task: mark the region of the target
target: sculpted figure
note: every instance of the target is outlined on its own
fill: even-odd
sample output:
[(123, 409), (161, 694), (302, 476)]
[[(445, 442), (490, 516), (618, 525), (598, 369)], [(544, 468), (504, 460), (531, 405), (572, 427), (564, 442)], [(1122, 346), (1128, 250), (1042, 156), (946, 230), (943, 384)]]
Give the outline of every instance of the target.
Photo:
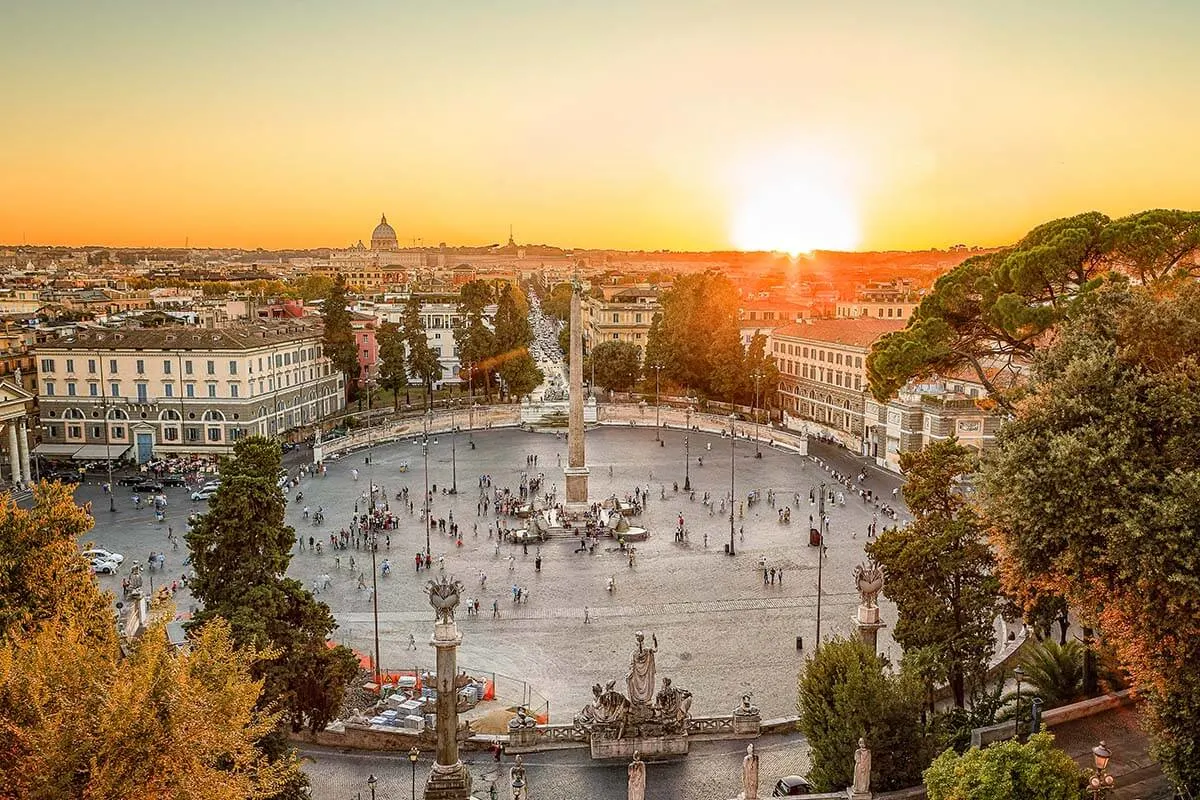
[(866, 747), (864, 738), (859, 738), (858, 747), (855, 752), (855, 764), (853, 782), (853, 792), (858, 793), (869, 793), (870, 787), (871, 753)]
[(751, 742), (747, 747), (747, 754), (743, 760), (743, 770), (742, 774), (743, 796), (746, 800), (757, 800), (758, 796), (759, 766), (759, 757), (754, 751), (754, 746)]
[(635, 634), (636, 648), (632, 656), (630, 670), (627, 676), (628, 697), (630, 702), (636, 704), (649, 704), (654, 699), (655, 673), (655, 656), (657, 649), (657, 642), (656, 637), (652, 635), (652, 647), (646, 648), (644, 642), (644, 634), (640, 631)]

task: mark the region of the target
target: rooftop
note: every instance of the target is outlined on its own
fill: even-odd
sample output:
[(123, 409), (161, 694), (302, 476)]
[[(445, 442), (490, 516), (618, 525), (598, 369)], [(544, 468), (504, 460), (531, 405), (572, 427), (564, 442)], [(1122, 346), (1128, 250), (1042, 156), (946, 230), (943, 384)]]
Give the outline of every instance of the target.
[(901, 330), (907, 323), (902, 320), (884, 320), (867, 318), (855, 319), (820, 319), (805, 323), (791, 324), (775, 329), (772, 337), (809, 340), (863, 347), (868, 347), (885, 334)]
[(212, 329), (192, 327), (174, 327), (147, 329), (102, 330), (94, 329), (81, 331), (72, 338), (64, 339), (46, 345), (41, 349), (94, 350), (128, 350), (132, 349), (169, 350), (222, 350), (239, 351), (270, 345), (313, 338), (321, 334), (321, 326), (297, 321), (274, 323), (265, 322)]

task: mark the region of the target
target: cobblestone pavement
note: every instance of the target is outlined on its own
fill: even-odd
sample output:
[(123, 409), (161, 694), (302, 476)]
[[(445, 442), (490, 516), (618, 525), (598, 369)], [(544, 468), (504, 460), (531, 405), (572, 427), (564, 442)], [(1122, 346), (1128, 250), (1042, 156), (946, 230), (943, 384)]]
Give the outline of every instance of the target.
[[(745, 752), (746, 741), (692, 742), (689, 755), (647, 765), (646, 800), (728, 800), (740, 791), (741, 760)], [(412, 774), (406, 753), (360, 753), (308, 747), (300, 749), (312, 784), (312, 796), (317, 800), (339, 800), (357, 797), (359, 792), (368, 798), (367, 779), (373, 773), (377, 778), (377, 800), (400, 800), (411, 797)], [(569, 800), (581, 798), (625, 798), (627, 778), (626, 763), (607, 764), (591, 762), (585, 749), (533, 753), (523, 756), (530, 797)], [(785, 775), (806, 774), (810, 766), (808, 751), (800, 735), (761, 738), (754, 746), (760, 757), (760, 796), (769, 796), (775, 781)], [(488, 753), (463, 754), (473, 774), (473, 793), (480, 798), (489, 798), (489, 787), (495, 782), (499, 799), (509, 798), (509, 770), (514, 760), (508, 756), (498, 765)], [(421, 792), (431, 764), (424, 756), (416, 768), (417, 797)]]
[[(433, 516), (454, 515), (465, 535), (461, 549), (449, 537), (433, 535), (432, 551), (481, 603), (480, 617), (458, 616), (464, 637), (458, 663), (476, 673), (493, 672), (547, 700), (552, 721), (566, 722), (591, 698), (591, 685), (624, 677), (635, 629), (658, 635), (658, 673), (694, 693), (693, 714), (728, 714), (748, 690), (766, 718), (794, 714), (796, 673), (816, 634), (817, 549), (807, 546), (808, 490), (830, 479), (817, 460), (765, 448), (756, 460), (752, 442), (736, 442), (736, 496), (743, 502), (749, 490), (775, 488), (779, 505), (792, 505), (792, 524), (783, 524), (764, 500), (735, 519), (735, 558), (722, 552), (730, 537), (729, 518), (709, 513), (700, 500), (706, 490), (718, 497), (730, 490), (730, 440), (707, 434), (690, 433), (690, 473), (697, 499), (672, 490), (684, 477), (683, 431), (663, 431), (664, 446), (657, 446), (652, 431), (612, 427), (588, 432), (592, 498), (631, 493), (635, 485), (650, 486), (650, 502), (638, 522), (652, 531), (632, 568), (613, 544), (602, 542), (594, 555), (574, 554), (575, 541), (552, 541), (542, 546), (542, 570), (534, 571), (536, 548), (497, 544), (487, 536), (495, 516), (476, 516), (479, 474), (491, 474), (495, 486), (518, 487), (527, 454), (536, 454), (548, 490), (564, 491), (559, 459), (566, 463), (566, 438), (509, 429), (457, 434), (452, 457), (451, 437), (442, 434), (429, 449), (429, 483), (436, 488)], [(287, 518), (301, 536), (325, 537), (349, 523), (355, 501), (373, 480), (391, 497), (407, 486), (419, 513), (424, 474), (420, 445), (410, 441), (375, 448), (370, 466), (361, 452), (330, 464), (327, 477), (303, 481), (304, 502), (290, 504)], [(401, 511), (401, 524), (377, 557), (391, 559), (395, 569), (379, 581), (381, 659), (385, 668), (432, 667), (431, 616), (422, 588), (430, 575), (414, 574), (413, 555), (426, 544), (418, 518)], [(97, 483), (81, 485), (76, 498), (93, 501), (98, 526), (83, 539), (144, 562), (150, 550), (166, 550), (168, 567), (154, 581), (179, 579), (187, 546), (173, 552), (166, 538), (168, 526), (181, 535), (188, 512), (204, 509), (181, 489), (168, 489), (167, 519), (157, 524), (151, 511), (134, 511), (127, 490), (118, 486), (118, 512), (111, 513)], [(289, 573), (311, 586), (320, 574), (331, 575), (331, 586), (320, 594), (340, 623), (336, 638), (365, 653), (372, 649), (371, 592), (357, 589), (359, 572), (370, 586), (369, 554), (352, 550), (316, 555), (307, 547), (295, 555)], [(822, 636), (849, 633), (856, 597), (850, 572), (860, 560), (873, 509), (848, 496), (845, 507), (834, 507), (823, 572)], [(327, 523), (317, 529), (302, 518), (300, 506), (324, 507)], [(899, 479), (875, 473), (867, 486), (888, 496)], [(760, 560), (785, 571), (782, 584), (764, 585)], [(677, 517), (682, 512), (691, 536), (687, 543), (672, 542)], [(847, 473), (858, 465), (848, 453), (829, 449)], [(526, 588), (528, 602), (514, 605), (509, 591), (514, 584)], [(120, 576), (101, 576), (101, 583), (119, 594)], [(893, 646), (886, 627), (881, 633), (880, 650), (888, 653)], [(441, 494), (451, 481), (456, 468), (458, 495)], [(182, 612), (192, 604), (185, 590), (175, 599)], [(883, 619), (895, 620), (894, 610), (884, 601)], [(605, 591), (607, 577), (615, 576), (616, 591)], [(415, 652), (407, 647), (410, 632), (420, 644)], [(491, 618), (491, 601), (498, 601), (500, 618)], [(479, 572), (488, 574), (486, 588), (480, 588)], [(585, 605), (593, 621), (584, 625)]]

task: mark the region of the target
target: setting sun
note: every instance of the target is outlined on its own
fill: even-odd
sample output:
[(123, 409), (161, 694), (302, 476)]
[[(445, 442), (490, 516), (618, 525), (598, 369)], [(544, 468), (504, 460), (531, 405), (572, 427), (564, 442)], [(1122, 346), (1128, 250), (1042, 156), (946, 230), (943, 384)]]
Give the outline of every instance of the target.
[(848, 176), (841, 174), (832, 161), (819, 161), (812, 157), (778, 157), (745, 171), (738, 181), (740, 189), (732, 215), (730, 236), (735, 247), (745, 250), (766, 250), (787, 252), (794, 255), (815, 250), (854, 250), (860, 243), (860, 227), (858, 210), (849, 190)]

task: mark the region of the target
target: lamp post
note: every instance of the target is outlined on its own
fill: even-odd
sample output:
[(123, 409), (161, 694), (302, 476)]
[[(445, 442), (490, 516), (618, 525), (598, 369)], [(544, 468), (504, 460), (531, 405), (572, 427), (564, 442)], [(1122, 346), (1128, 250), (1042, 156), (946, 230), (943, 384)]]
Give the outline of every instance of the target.
[(1114, 777), (1107, 772), (1107, 767), (1112, 754), (1102, 740), (1097, 747), (1092, 750), (1094, 762), (1094, 766), (1087, 785), (1092, 800), (1100, 800), (1113, 789), (1115, 782)]
[(367, 782), (370, 790), (372, 800), (375, 800), (376, 794), (376, 786), (378, 782), (377, 778), (373, 774), (370, 774)]
[(729, 417), (730, 426), (731, 456), (730, 464), (731, 468), (729, 528), (730, 540), (729, 542), (728, 553), (731, 557), (735, 555), (735, 541), (734, 537), (735, 517), (734, 509), (735, 505), (735, 451), (736, 439), (734, 423), (736, 419), (736, 415), (731, 413)]
[[(106, 459), (108, 482), (108, 492), (110, 500), (110, 512), (116, 512), (115, 499), (115, 493), (113, 488), (110, 428), (108, 416), (108, 405), (107, 400), (108, 394), (105, 390), (104, 358), (102, 353), (99, 359), (100, 365), (100, 390), (102, 405)], [(80, 426), (86, 435), (86, 422), (82, 422)]]
[(1013, 674), (1016, 680), (1017, 685), (1016, 692), (1016, 710), (1014, 724), (1014, 737), (1020, 742), (1021, 728), (1021, 689), (1024, 676), (1024, 670), (1019, 666), (1014, 669)]
[(473, 439), (474, 417), (477, 404), (472, 397), (469, 415), (470, 416), (469, 423), (469, 442), (473, 444)]
[(818, 579), (816, 605), (816, 651), (819, 652), (821, 641), (821, 620), (823, 568), (825, 553), (824, 537), (827, 532), (828, 524), (825, 519), (826, 485), (823, 481), (820, 485), (820, 496), (818, 502), (817, 536), (818, 544)]
[(755, 452), (755, 458), (761, 458), (759, 439), (759, 430), (758, 411), (757, 409), (759, 397), (759, 387), (761, 379), (765, 376), (759, 371), (756, 371), (752, 376), (754, 381), (755, 389), (754, 404), (753, 408), (754, 424)]
[(657, 363), (651, 366), (655, 370), (656, 376), (656, 391), (655, 395), (656, 403), (656, 441), (661, 440), (660, 429), (660, 373), (662, 368), (661, 364)]
[(425, 488), (423, 510), (426, 544), (425, 553), (427, 557), (431, 555), (430, 535), (429, 531), (430, 525), (430, 506), (428, 464), (428, 449), (429, 427), (432, 420), (432, 411), (428, 410), (425, 416), (425, 428), (422, 446), (424, 469), (424, 482)]
[(412, 776), (412, 800), (416, 800), (415, 783), (415, 769), (419, 756), (419, 752), (418, 748), (414, 746), (408, 753), (408, 757), (410, 761)]
[(686, 430), (684, 439), (685, 451), (685, 473), (684, 492), (691, 492), (690, 475), (690, 450), (689, 446), (690, 420), (692, 409), (690, 405), (686, 409), (685, 414), (686, 422), (685, 426)]

